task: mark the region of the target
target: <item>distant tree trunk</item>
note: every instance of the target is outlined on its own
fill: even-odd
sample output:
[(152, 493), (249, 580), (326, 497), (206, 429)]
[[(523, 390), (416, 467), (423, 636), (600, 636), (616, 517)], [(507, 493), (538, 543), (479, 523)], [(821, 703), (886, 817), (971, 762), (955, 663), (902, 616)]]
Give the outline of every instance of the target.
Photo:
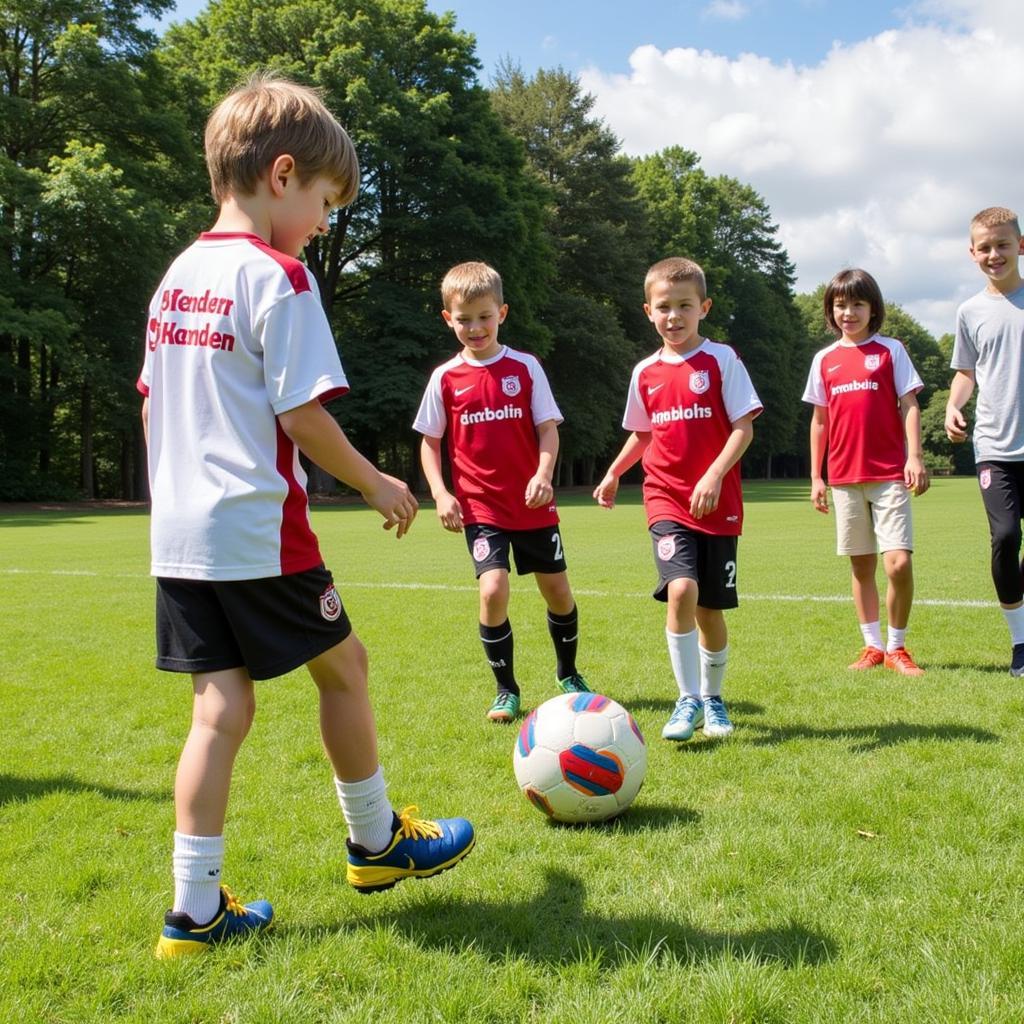
[(87, 384), (83, 384), (81, 391), (81, 447), (80, 451), (81, 479), (81, 487), (85, 498), (93, 498), (95, 494), (94, 462), (93, 453), (93, 415), (91, 387)]

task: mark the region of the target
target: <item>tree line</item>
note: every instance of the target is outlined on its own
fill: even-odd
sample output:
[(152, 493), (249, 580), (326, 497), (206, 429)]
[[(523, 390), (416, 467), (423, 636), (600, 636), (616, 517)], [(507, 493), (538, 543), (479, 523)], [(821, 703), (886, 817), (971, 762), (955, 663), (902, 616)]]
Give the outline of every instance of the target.
[[(352, 391), (332, 409), (356, 444), (388, 470), (413, 482), (419, 478), (411, 423), (430, 369), (452, 353), (452, 339), (439, 318), (438, 283), (450, 264), (480, 258), (500, 269), (511, 309), (502, 339), (542, 357), (565, 417), (557, 484), (590, 484), (622, 442), (621, 419), (630, 368), (658, 342), (640, 307), (646, 266), (668, 254), (688, 255), (704, 265), (713, 302), (705, 333), (738, 349), (766, 406), (743, 464), (746, 476), (797, 476), (807, 472), (807, 412), (800, 400), (812, 353), (830, 340), (820, 313), (820, 295), (794, 295), (794, 272), (766, 203), (748, 184), (704, 172), (697, 150), (675, 145), (645, 158), (628, 158), (575, 77), (559, 68), (529, 76), (507, 61), (484, 88), (472, 35), (419, 0), (213, 0), (195, 20), (171, 27), (161, 38), (141, 27), (142, 17), (164, 14), (172, 0), (10, 0), (0, 16), (0, 500), (147, 496), (136, 386), (148, 300), (168, 262), (215, 216), (202, 157), (202, 130), (211, 105), (251, 71), (268, 66), (319, 89), (357, 145), (362, 168), (361, 194), (304, 253), (335, 331)], [(953, 468), (953, 454), (940, 429), (950, 339), (937, 341), (900, 309), (892, 308), (885, 329), (905, 342), (927, 386), (922, 395), (927, 453), (933, 468)]]

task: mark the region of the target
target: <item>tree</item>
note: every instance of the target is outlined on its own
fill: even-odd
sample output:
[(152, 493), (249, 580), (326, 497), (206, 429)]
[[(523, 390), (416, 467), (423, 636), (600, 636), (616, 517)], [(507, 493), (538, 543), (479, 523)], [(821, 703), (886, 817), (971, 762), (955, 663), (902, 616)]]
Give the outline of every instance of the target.
[(592, 482), (597, 459), (621, 442), (620, 421), (629, 375), (641, 343), (651, 334), (641, 315), (645, 217), (631, 182), (629, 162), (619, 154), (619, 141), (593, 113), (594, 97), (582, 92), (576, 78), (561, 69), (540, 71), (529, 81), (514, 64), (502, 64), (492, 88), (492, 101), (505, 126), (523, 143), (533, 175), (546, 194), (548, 205), (547, 229), (555, 255), (554, 276), (548, 300), (537, 313), (553, 340), (546, 368), (566, 420), (561, 439), (560, 483)]
[[(168, 102), (168, 82), (151, 56), (156, 39), (136, 24), (142, 13), (158, 15), (171, 6), (167, 0), (124, 3), (119, 0), (64, 0), (54, 4), (20, 0), (0, 10), (0, 309), (0, 458), (5, 466), (0, 493), (9, 498), (41, 497), (78, 490), (90, 497), (96, 492), (96, 459), (111, 464), (109, 494), (141, 478), (138, 445), (129, 440), (137, 430), (137, 401), (128, 398), (140, 361), (146, 301), (155, 282), (154, 269), (178, 222), (169, 207), (181, 198), (182, 169), (188, 162), (184, 125)], [(93, 447), (96, 409), (108, 420), (102, 453)]]
[(350, 132), (361, 159), (362, 183), (358, 201), (338, 215), (328, 236), (307, 247), (306, 258), (320, 285), (321, 299), (336, 328), (352, 393), (338, 406), (340, 419), (362, 449), (404, 476), (411, 473), (411, 423), (430, 368), (451, 353), (450, 337), (440, 318), (438, 284), (448, 266), (475, 257), (495, 264), (506, 278), (518, 339), (527, 347), (543, 352), (549, 337), (534, 315), (548, 282), (548, 253), (541, 230), (542, 199), (537, 187), (524, 176), (522, 147), (503, 130), (477, 80), (473, 38), (455, 28), (453, 16), (431, 14), (422, 0), (218, 0), (193, 21), (168, 31), (163, 58), (183, 83), (196, 133), (213, 102), (254, 69), (270, 66), (299, 81), (321, 88), (326, 102)]

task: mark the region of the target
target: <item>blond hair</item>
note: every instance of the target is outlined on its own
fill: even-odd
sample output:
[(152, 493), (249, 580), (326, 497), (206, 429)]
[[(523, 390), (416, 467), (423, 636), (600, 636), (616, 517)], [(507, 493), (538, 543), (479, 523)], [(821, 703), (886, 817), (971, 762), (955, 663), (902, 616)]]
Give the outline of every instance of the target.
[(457, 297), (467, 303), (486, 296), (493, 297), (499, 306), (503, 304), (503, 289), (501, 277), (496, 270), (487, 264), (479, 261), (470, 261), (453, 266), (446, 274), (441, 284), (441, 291), (444, 308), (450, 311), (453, 302)]
[(695, 284), (700, 301), (704, 302), (707, 297), (706, 278), (700, 265), (689, 259), (681, 257), (670, 257), (657, 262), (649, 268), (644, 281), (645, 300), (649, 301), (651, 288), (656, 283), (664, 281), (673, 284), (691, 282)]
[(1021, 234), (1017, 213), (1005, 207), (991, 207), (980, 211), (971, 219), (970, 230), (972, 235), (976, 227), (992, 229), (1006, 225), (1010, 225), (1019, 238)]
[(339, 205), (347, 205), (356, 197), (359, 184), (358, 158), (349, 136), (327, 108), (316, 90), (265, 71), (256, 73), (220, 101), (208, 119), (205, 132), (205, 152), (214, 200), (221, 204), (231, 194), (251, 195), (255, 193), (261, 176), (279, 155), (288, 154), (295, 158), (297, 179), (304, 186), (321, 175), (338, 183)]

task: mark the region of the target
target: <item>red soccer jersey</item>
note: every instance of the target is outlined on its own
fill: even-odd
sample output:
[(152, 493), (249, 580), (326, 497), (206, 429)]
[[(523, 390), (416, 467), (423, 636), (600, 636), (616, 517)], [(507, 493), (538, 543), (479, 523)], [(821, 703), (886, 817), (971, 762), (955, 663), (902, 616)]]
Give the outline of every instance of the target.
[(878, 334), (857, 345), (843, 345), (839, 341), (817, 353), (813, 361), (802, 400), (828, 409), (827, 475), (830, 484), (845, 485), (903, 479), (906, 456), (905, 434), (898, 401), (905, 394), (918, 391), (924, 386), (901, 342)]
[(529, 530), (547, 527), (559, 522), (555, 503), (532, 509), (525, 502), (526, 485), (538, 469), (539, 449), (536, 424), (550, 420), (563, 421), (544, 372), (535, 356), (504, 347), (497, 356), (484, 362), (465, 358), (461, 353), (433, 371), (413, 426), (417, 432), (433, 437), (447, 436), (455, 496), (461, 504), (464, 524), (489, 524), (508, 530)]
[(642, 458), (645, 472), (643, 495), (649, 525), (669, 519), (697, 532), (727, 536), (739, 535), (742, 531), (743, 506), (739, 463), (724, 476), (717, 510), (697, 520), (690, 515), (689, 506), (693, 488), (721, 452), (733, 429), (732, 424), (743, 416), (761, 411), (762, 406), (747, 372), (735, 351), (727, 345), (704, 340), (699, 347), (682, 358), (673, 358), (660, 351), (639, 363), (633, 371), (623, 425), (626, 430), (651, 433), (651, 441)]

